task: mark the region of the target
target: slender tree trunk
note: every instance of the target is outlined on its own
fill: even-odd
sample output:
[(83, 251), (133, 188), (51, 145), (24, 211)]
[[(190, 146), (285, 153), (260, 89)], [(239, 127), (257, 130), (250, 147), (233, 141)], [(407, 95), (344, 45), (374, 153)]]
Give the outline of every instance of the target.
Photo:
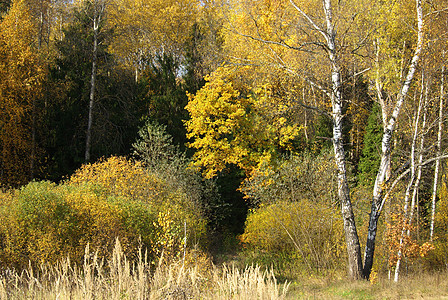
[(343, 146), (343, 123), (341, 83), (341, 72), (336, 52), (335, 37), (335, 33), (332, 20), (332, 9), (330, 0), (324, 0), (324, 8), (327, 28), (326, 32), (327, 36), (328, 53), (332, 68), (332, 86), (331, 97), (332, 107), (333, 129), (333, 146), (335, 155), (335, 159), (338, 170), (338, 196), (340, 201), (344, 227), (348, 257), (348, 270), (349, 278), (354, 279), (360, 279), (362, 274), (362, 263), (360, 246), (351, 201), (347, 177), (345, 152)]
[[(412, 225), (413, 220), (414, 216), (414, 212), (417, 205), (418, 209), (418, 195), (419, 185), (421, 181), (422, 171), (423, 155), (425, 138), (426, 122), (427, 118), (428, 100), (428, 84), (426, 81), (425, 86), (425, 98), (423, 106), (424, 108), (422, 124), (419, 149), (418, 152), (418, 169), (416, 179), (414, 185), (409, 218), (409, 225)], [(407, 232), (407, 236), (410, 237), (410, 229), (408, 228)], [(422, 84), (423, 86), (423, 79)]]
[[(414, 130), (410, 153), (411, 159), (411, 177), (406, 189), (405, 194), (403, 213), (402, 228), (399, 243), (399, 247), (397, 255), (397, 260), (394, 275), (394, 281), (397, 282), (399, 275), (402, 258), (404, 250), (404, 243), (405, 235), (409, 236), (410, 234), (409, 226), (413, 215), (412, 211), (413, 211), (415, 205), (415, 201), (414, 194), (415, 193), (419, 183), (415, 173), (416, 169), (415, 159), (417, 138), (418, 138), (419, 127), (419, 123), (421, 111), (423, 104), (423, 79), (422, 82), (422, 90), (420, 94), (418, 109), (415, 115), (413, 124)], [(414, 185), (414, 191), (411, 205), (409, 205), (410, 200), (410, 196), (411, 190)], [(419, 162), (421, 164), (422, 157), (420, 157)], [(419, 168), (421, 171), (421, 166)], [(424, 78), (422, 75), (422, 79)]]
[[(305, 108), (304, 115), (304, 119), (305, 117), (304, 124), (304, 131), (306, 144), (308, 144), (309, 139), (308, 134), (308, 118), (307, 111)], [(307, 104), (306, 102), (305, 87), (305, 85), (302, 90), (302, 95), (303, 101), (306, 105)]]
[(372, 203), (364, 258), (364, 263), (363, 276), (368, 279), (370, 275), (373, 264), (376, 237), (378, 221), (382, 208), (384, 204), (383, 199), (384, 187), (386, 183), (386, 176), (391, 157), (391, 139), (396, 125), (396, 121), (400, 113), (402, 105), (407, 95), (416, 70), (423, 44), (423, 17), (421, 0), (416, 0), (416, 4), (418, 28), (418, 36), (417, 45), (406, 77), (400, 92), (398, 95), (396, 103), (387, 125), (384, 129), (382, 141), (382, 149), (380, 166), (377, 175), (374, 185)]
[[(436, 148), (437, 146), (437, 152), (436, 156), (439, 157), (441, 156), (441, 145), (442, 133), (443, 115), (444, 93), (445, 95), (444, 88), (444, 82), (445, 66), (442, 66), (441, 76), (440, 95), (438, 123), (438, 132)], [(431, 204), (431, 211), (430, 234), (430, 240), (433, 241), (434, 233), (435, 214), (436, 208), (436, 202), (438, 179), (439, 175), (440, 163), (440, 159), (437, 159), (435, 164), (434, 179), (432, 195)]]
[(97, 6), (95, 2), (95, 9), (93, 23), (93, 43), (92, 62), (92, 66), (90, 88), (89, 100), (88, 123), (86, 137), (85, 162), (90, 161), (91, 141), (92, 131), (93, 115), (93, 111), (95, 99), (96, 79), (97, 71), (98, 39), (98, 35), (100, 16), (97, 10)]
[[(36, 134), (37, 130), (37, 103), (36, 96), (33, 96), (32, 105), (32, 119), (31, 138), (31, 142), (30, 165), (30, 180), (33, 180), (35, 175), (36, 156), (37, 142), (37, 138)], [(43, 10), (44, 10), (43, 2), (41, 1), (40, 3), (39, 26), (37, 38), (38, 40), (38, 51), (41, 51), (43, 38), (44, 18), (44, 14)]]

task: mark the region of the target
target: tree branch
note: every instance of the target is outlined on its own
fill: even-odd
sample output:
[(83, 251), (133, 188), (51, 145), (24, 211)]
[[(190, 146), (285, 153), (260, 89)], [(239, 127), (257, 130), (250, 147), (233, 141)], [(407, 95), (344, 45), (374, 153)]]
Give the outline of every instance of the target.
[[(379, 209), (380, 213), (385, 203), (389, 197), (391, 192), (401, 179), (407, 175), (410, 172), (412, 168), (408, 168), (402, 173), (394, 180), (383, 198), (382, 202)], [(437, 160), (445, 159), (448, 158), (448, 154), (447, 154), (439, 156), (435, 157), (434, 157), (425, 161), (420, 164), (416, 164), (415, 167), (417, 167), (424, 166)], [(389, 180), (385, 183), (387, 184), (391, 181)], [(404, 165), (408, 165), (408, 162), (407, 164)]]

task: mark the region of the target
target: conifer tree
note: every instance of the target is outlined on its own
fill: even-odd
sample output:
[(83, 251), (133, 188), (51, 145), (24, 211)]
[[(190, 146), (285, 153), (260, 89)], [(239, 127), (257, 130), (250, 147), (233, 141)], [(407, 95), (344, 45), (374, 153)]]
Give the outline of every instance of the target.
[(367, 123), (366, 130), (363, 141), (364, 145), (363, 146), (362, 155), (358, 167), (359, 173), (358, 178), (361, 183), (370, 186), (374, 183), (375, 177), (380, 163), (381, 141), (383, 131), (382, 127), (381, 118), (381, 113), (380, 108), (378, 104), (374, 104), (371, 112), (368, 118)]

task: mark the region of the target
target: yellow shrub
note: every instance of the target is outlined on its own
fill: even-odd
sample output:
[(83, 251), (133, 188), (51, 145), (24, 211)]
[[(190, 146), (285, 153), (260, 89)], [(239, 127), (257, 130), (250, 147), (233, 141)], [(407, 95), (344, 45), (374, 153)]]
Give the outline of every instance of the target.
[(70, 179), (69, 184), (73, 184), (92, 183), (103, 188), (103, 191), (117, 196), (121, 196), (146, 202), (151, 202), (161, 189), (162, 183), (145, 169), (143, 167), (141, 163), (128, 160), (122, 157), (111, 157), (106, 160), (101, 160), (97, 163), (84, 165), (73, 174)]
[(197, 203), (187, 194), (190, 190), (170, 184), (151, 171), (145, 168), (140, 162), (131, 160), (121, 157), (112, 157), (93, 164), (85, 165), (76, 172), (70, 179), (68, 184), (75, 185), (86, 183), (92, 183), (98, 186), (102, 192), (107, 194), (131, 199), (140, 203), (145, 203), (156, 215), (165, 214), (171, 214), (172, 223), (172, 227), (171, 231), (177, 231), (183, 238), (185, 226), (190, 243), (197, 243), (205, 234), (206, 221), (202, 214), (202, 210), (199, 203)]
[(267, 206), (263, 205), (259, 208), (251, 211), (247, 219), (245, 231), (240, 240), (248, 247), (269, 251), (271, 253), (289, 253), (311, 268), (328, 268), (338, 263), (344, 252), (344, 239), (342, 221), (337, 210), (323, 205), (306, 200), (302, 200), (297, 202), (279, 202)]

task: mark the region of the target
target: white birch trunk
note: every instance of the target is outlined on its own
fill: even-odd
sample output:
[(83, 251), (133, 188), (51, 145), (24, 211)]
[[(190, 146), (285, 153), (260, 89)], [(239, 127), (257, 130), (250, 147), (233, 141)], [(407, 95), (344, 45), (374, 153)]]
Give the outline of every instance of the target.
[[(421, 111), (423, 104), (423, 92), (421, 90), (421, 95), (419, 101), (418, 109), (414, 118), (414, 131), (411, 148), (411, 177), (406, 189), (404, 202), (403, 215), (403, 223), (400, 237), (398, 253), (397, 254), (398, 259), (397, 260), (394, 275), (394, 281), (398, 282), (399, 273), (404, 249), (404, 243), (405, 235), (410, 236), (410, 231), (408, 225), (410, 225), (413, 214), (413, 210), (415, 205), (415, 201), (416, 191), (418, 189), (419, 181), (418, 176), (415, 175), (416, 167), (415, 161), (416, 147), (419, 129), (419, 123)], [(409, 206), (410, 198), (410, 194), (413, 184), (414, 188), (411, 206)], [(422, 159), (421, 151), (420, 151), (419, 164), (420, 176), (421, 174), (421, 166), (420, 166)], [(422, 150), (424, 141), (422, 134), (421, 145), (420, 150)], [(422, 81), (422, 90), (423, 90), (423, 79)]]
[(332, 106), (333, 134), (333, 145), (336, 163), (338, 171), (338, 197), (341, 204), (341, 211), (343, 220), (348, 258), (348, 274), (351, 279), (360, 279), (362, 275), (362, 263), (360, 246), (351, 202), (348, 182), (347, 177), (345, 152), (343, 146), (343, 138), (342, 131), (343, 125), (342, 102), (342, 93), (341, 72), (336, 49), (336, 33), (334, 29), (331, 0), (322, 0), (325, 17), (325, 22), (326, 28), (324, 29), (318, 25), (292, 0), (290, 0), (291, 5), (303, 16), (311, 26), (324, 37), (326, 43), (328, 56), (331, 66), (331, 75), (332, 87), (331, 92), (325, 94), (330, 95)]
[(332, 18), (332, 9), (330, 0), (323, 0), (327, 29), (326, 27), (328, 53), (332, 68), (332, 86), (331, 97), (332, 107), (333, 129), (333, 146), (335, 155), (335, 159), (338, 170), (338, 196), (340, 201), (344, 227), (348, 257), (348, 270), (349, 278), (354, 279), (359, 279), (362, 275), (362, 263), (360, 246), (351, 202), (347, 177), (345, 152), (343, 146), (343, 132), (342, 134), (343, 124), (341, 82), (341, 72), (336, 52), (335, 37), (336, 34), (334, 30)]
[(85, 163), (86, 162), (90, 161), (91, 141), (92, 131), (93, 117), (93, 113), (95, 98), (97, 67), (98, 45), (98, 38), (99, 28), (101, 21), (102, 16), (104, 9), (104, 4), (98, 4), (95, 0), (94, 6), (93, 29), (93, 40), (92, 63), (91, 80), (90, 85), (89, 102), (88, 121), (86, 135)]
[(392, 135), (395, 129), (397, 119), (400, 113), (402, 105), (407, 95), (416, 70), (423, 44), (423, 22), (422, 5), (421, 0), (416, 0), (417, 19), (418, 27), (418, 36), (416, 48), (404, 82), (400, 92), (397, 97), (394, 109), (384, 130), (382, 141), (382, 149), (380, 166), (377, 175), (374, 185), (372, 202), (364, 259), (364, 263), (363, 276), (368, 279), (372, 270), (378, 221), (384, 203), (383, 200), (384, 187), (386, 182), (386, 177), (390, 163), (391, 155), (391, 143)]
[[(443, 65), (442, 68), (441, 77), (440, 94), (438, 124), (437, 148), (437, 152), (436, 156), (439, 157), (441, 156), (441, 146), (442, 132), (443, 116), (444, 94), (444, 78), (445, 68)], [(434, 179), (432, 195), (431, 204), (431, 211), (430, 234), (430, 240), (433, 241), (434, 233), (435, 214), (436, 208), (436, 202), (438, 179), (439, 175), (440, 163), (440, 159), (437, 159), (435, 164)]]
[[(412, 225), (416, 205), (418, 205), (418, 193), (419, 185), (421, 180), (422, 172), (423, 155), (425, 138), (426, 122), (427, 118), (428, 100), (428, 84), (426, 81), (425, 86), (425, 99), (423, 105), (424, 109), (421, 132), (420, 143), (418, 153), (418, 169), (416, 179), (414, 185), (409, 218), (409, 225)], [(410, 237), (410, 229), (408, 228), (407, 232), (407, 236)], [(422, 83), (423, 86), (423, 80)]]

